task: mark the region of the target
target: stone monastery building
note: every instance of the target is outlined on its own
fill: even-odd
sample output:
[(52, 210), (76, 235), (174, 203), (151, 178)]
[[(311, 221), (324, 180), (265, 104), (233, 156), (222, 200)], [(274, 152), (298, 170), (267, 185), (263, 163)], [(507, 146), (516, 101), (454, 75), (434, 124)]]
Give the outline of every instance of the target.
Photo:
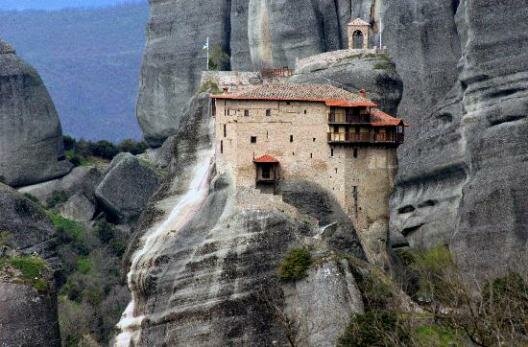
[(358, 231), (368, 231), (372, 228), (387, 228), (384, 222), (376, 226), (375, 221), (388, 221), (388, 203), (397, 167), (396, 148), (404, 141), (404, 124), (402, 120), (391, 116), (376, 108), (376, 104), (367, 98), (364, 92), (357, 94), (329, 85), (268, 84), (250, 87), (231, 93), (226, 90), (223, 94), (212, 95), (215, 121), (216, 160), (218, 173), (229, 172), (234, 177), (236, 186), (257, 188), (273, 192), (278, 182), (282, 180), (301, 180), (314, 182), (331, 192), (354, 222)]

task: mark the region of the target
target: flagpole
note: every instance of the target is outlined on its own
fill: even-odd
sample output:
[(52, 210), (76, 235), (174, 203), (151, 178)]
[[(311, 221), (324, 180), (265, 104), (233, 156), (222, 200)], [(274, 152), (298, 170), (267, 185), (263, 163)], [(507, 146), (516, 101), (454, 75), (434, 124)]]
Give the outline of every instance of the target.
[(383, 25), (381, 15), (380, 18), (380, 26), (379, 39), (380, 45), (380, 49), (381, 51), (383, 47), (382, 44), (382, 35)]
[(207, 44), (206, 42), (207, 50), (207, 58), (206, 62), (207, 66), (207, 71), (209, 71), (209, 37), (207, 37)]

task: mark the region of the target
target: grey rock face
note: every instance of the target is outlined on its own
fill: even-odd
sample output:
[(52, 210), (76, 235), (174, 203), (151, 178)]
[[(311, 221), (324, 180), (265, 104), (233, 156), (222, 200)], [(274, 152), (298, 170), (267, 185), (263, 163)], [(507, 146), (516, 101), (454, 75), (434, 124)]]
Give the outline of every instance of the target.
[(126, 222), (139, 215), (147, 204), (148, 200), (158, 187), (160, 183), (160, 178), (156, 171), (147, 164), (142, 162), (130, 153), (121, 153), (114, 158), (105, 176), (97, 187), (95, 194), (98, 201), (107, 214), (115, 219), (119, 222)]
[(469, 276), (479, 279), (503, 275), (509, 271), (525, 271), (528, 218), (526, 214), (527, 199), (526, 180), (527, 167), (525, 158), (528, 151), (528, 116), (526, 83), (528, 67), (526, 49), (528, 45), (527, 25), (528, 13), (522, 1), (503, 3), (467, 0), (461, 2), (456, 15), (456, 23), (460, 37), (462, 57), (459, 64), (458, 80), (444, 98), (427, 113), (417, 131), (417, 140), (402, 151), (402, 167), (396, 193), (392, 201), (394, 228), (404, 233), (413, 245), (428, 247), (438, 244), (448, 244), (455, 255), (462, 269)]
[[(309, 186), (285, 186), (281, 188), (288, 197), (288, 205), (275, 196), (263, 194), (253, 189), (237, 192), (228, 176), (214, 177), (205, 190), (205, 200), (191, 210), (180, 204), (181, 198), (186, 197), (193, 201), (194, 197), (187, 197), (187, 188), (195, 178), (192, 174), (194, 165), (211, 149), (211, 121), (205, 97), (193, 98), (193, 107), (182, 120), (183, 127), (172, 140), (172, 159), (169, 166), (171, 180), (164, 185), (164, 194), (158, 194), (150, 201), (149, 208), (141, 217), (135, 243), (140, 252), (133, 255), (129, 286), (133, 293), (136, 316), (144, 316), (137, 342), (141, 346), (157, 344), (207, 346), (246, 345), (256, 346), (287, 345), (289, 332), (277, 315), (287, 314), (296, 319), (299, 326), (308, 327), (298, 339), (316, 347), (325, 335), (328, 341), (333, 341), (342, 333), (341, 328), (348, 323), (349, 313), (362, 311), (361, 295), (355, 290), (353, 278), (345, 265), (330, 261), (312, 271), (307, 279), (296, 286), (283, 287), (277, 278), (277, 266), (289, 248), (310, 245), (316, 247), (319, 256), (346, 252), (364, 259), (364, 255), (352, 226), (330, 197), (320, 189), (310, 186), (309, 194), (300, 195)], [(317, 310), (327, 303), (340, 307), (326, 317), (299, 317), (305, 312)], [(334, 222), (338, 225), (334, 231), (321, 235), (320, 223)], [(306, 300), (316, 292), (326, 297), (318, 302)], [(177, 220), (167, 222), (176, 207), (180, 208)], [(180, 219), (191, 216), (189, 220), (179, 225)], [(303, 305), (294, 305), (301, 300)]]
[(67, 175), (61, 178), (21, 188), (18, 190), (22, 193), (31, 195), (38, 199), (44, 206), (48, 200), (53, 196), (53, 193), (57, 192), (64, 193), (69, 198), (77, 194), (81, 194), (93, 204), (95, 204), (95, 189), (100, 182), (103, 176), (102, 169), (95, 167), (76, 167)]
[[(46, 293), (40, 293), (30, 285), (10, 281), (8, 277), (0, 276), (0, 346), (60, 346), (60, 342), (57, 313), (56, 296), (53, 290)], [(28, 255), (35, 252), (47, 260), (51, 260), (54, 255), (55, 233), (51, 223), (41, 208), (8, 186), (0, 184), (0, 231), (7, 232), (9, 236), (8, 243), (11, 248)]]
[(96, 209), (94, 203), (81, 193), (77, 193), (68, 199), (59, 209), (60, 214), (65, 217), (74, 220), (82, 222), (87, 222), (91, 220), (94, 216)]
[(11, 237), (12, 248), (23, 251), (24, 253), (29, 254), (36, 252), (46, 258), (53, 254), (53, 247), (55, 240), (55, 232), (51, 223), (45, 213), (39, 206), (11, 188), (0, 183), (0, 231), (8, 232)]
[(380, 108), (386, 112), (393, 114), (397, 113), (399, 103), (402, 97), (403, 87), (402, 81), (395, 68), (386, 55), (379, 54), (377, 55), (358, 55), (349, 57), (333, 62), (322, 62), (319, 64), (315, 64), (309, 68), (296, 71), (294, 76), (290, 77), (290, 81), (294, 83), (316, 83), (331, 84), (344, 89), (354, 92), (364, 89), (367, 93), (369, 98), (378, 103)]
[(60, 342), (55, 295), (42, 295), (30, 286), (21, 284), (2, 282), (0, 279), (0, 346), (61, 346)]
[(0, 181), (13, 186), (29, 185), (62, 176), (71, 170), (71, 164), (65, 160), (62, 141), (62, 131), (54, 105), (41, 79), (34, 69), (17, 57), (13, 49), (0, 39)]
[(231, 56), (230, 66), (222, 67), (226, 69), (253, 71), (265, 65), (293, 67), (297, 58), (304, 58), (310, 55), (341, 48), (346, 40), (346, 25), (351, 18), (362, 17), (367, 19), (375, 0), (362, 0), (355, 3), (352, 8), (349, 0), (293, 1), (278, 0), (264, 1), (198, 0), (188, 4), (177, 0), (151, 1), (151, 15), (148, 27), (147, 45), (143, 61), (137, 115), (146, 140), (152, 147), (159, 147), (167, 137), (176, 133), (187, 102), (197, 89), (201, 71), (206, 69), (206, 52), (202, 48), (209, 36), (212, 45), (218, 45)]
[(291, 319), (297, 323), (296, 345), (305, 346), (335, 346), (338, 339), (343, 333), (348, 324), (348, 320), (342, 317), (349, 317), (353, 314), (362, 314), (364, 308), (359, 289), (351, 272), (347, 261), (339, 261), (331, 260), (309, 270), (308, 277), (285, 289), (286, 312)]

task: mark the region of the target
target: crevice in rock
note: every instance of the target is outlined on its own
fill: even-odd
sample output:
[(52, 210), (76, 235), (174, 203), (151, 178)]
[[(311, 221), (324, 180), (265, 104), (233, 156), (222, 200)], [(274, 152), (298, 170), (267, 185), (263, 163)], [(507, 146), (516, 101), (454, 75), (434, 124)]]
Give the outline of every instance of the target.
[(425, 225), (425, 223), (424, 223), (411, 227), (406, 228), (402, 230), (402, 235), (404, 235), (406, 237), (414, 233), (420, 229), (421, 227)]

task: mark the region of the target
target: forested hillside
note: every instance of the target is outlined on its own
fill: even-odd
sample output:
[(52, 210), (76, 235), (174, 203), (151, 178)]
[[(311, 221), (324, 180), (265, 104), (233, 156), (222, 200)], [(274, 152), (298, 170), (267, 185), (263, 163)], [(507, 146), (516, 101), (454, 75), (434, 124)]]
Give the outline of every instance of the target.
[(148, 15), (148, 4), (127, 4), (114, 7), (94, 9), (67, 9), (53, 12), (29, 10), (25, 11), (0, 11), (0, 36), (17, 48), (17, 53), (37, 69), (48, 87), (59, 113), (65, 133), (77, 138), (119, 140), (126, 138), (140, 138), (140, 134), (135, 115), (135, 107), (142, 50), (144, 46), (144, 30)]

